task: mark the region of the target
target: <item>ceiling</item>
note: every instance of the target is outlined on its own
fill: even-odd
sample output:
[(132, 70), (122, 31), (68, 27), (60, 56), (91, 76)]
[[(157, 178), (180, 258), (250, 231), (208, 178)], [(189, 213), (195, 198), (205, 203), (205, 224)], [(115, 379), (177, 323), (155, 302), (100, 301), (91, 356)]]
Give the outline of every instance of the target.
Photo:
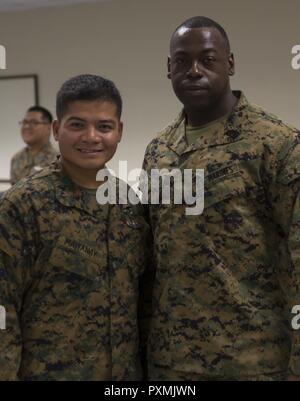
[(102, 2), (108, 0), (0, 0), (0, 12), (9, 11), (19, 11), (30, 10), (42, 7), (62, 6), (67, 5), (78, 4), (83, 3)]

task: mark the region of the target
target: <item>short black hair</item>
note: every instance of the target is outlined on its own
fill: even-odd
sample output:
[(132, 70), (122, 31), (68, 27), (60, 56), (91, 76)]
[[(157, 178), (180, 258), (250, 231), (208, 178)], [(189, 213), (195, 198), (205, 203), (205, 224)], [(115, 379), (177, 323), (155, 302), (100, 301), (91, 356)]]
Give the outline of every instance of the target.
[(50, 124), (52, 123), (53, 119), (53, 117), (50, 111), (43, 107), (39, 106), (32, 106), (26, 111), (29, 112), (38, 112), (42, 114), (42, 119), (46, 122)]
[(207, 17), (203, 16), (196, 16), (187, 19), (176, 28), (172, 35), (171, 40), (180, 28), (184, 27), (192, 29), (195, 28), (214, 28), (218, 30), (222, 36), (224, 40), (227, 47), (228, 52), (230, 52), (230, 44), (227, 33), (226, 32), (222, 26), (215, 21)]
[(56, 113), (59, 120), (63, 117), (67, 110), (68, 106), (71, 102), (84, 100), (91, 101), (108, 101), (116, 105), (118, 118), (121, 119), (122, 107), (122, 101), (120, 93), (113, 82), (100, 76), (88, 74), (83, 74), (74, 77), (64, 82), (57, 94), (56, 103)]

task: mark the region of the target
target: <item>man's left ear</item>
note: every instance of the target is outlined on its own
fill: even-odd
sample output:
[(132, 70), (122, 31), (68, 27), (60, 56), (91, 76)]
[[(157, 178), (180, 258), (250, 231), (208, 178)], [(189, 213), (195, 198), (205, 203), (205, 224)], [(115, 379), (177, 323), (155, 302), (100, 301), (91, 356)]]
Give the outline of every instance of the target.
[(170, 62), (171, 64), (170, 56), (168, 56), (167, 63), (167, 78), (170, 79), (171, 79)]
[(59, 134), (58, 135), (59, 128), (59, 124), (58, 120), (54, 120), (52, 124), (53, 135), (56, 142), (57, 140), (58, 142), (58, 138)]
[(119, 126), (119, 135), (118, 142), (120, 142), (122, 138), (123, 128), (123, 123), (124, 122), (120, 121)]
[(234, 75), (235, 71), (235, 65), (233, 52), (232, 54), (231, 52), (228, 58), (229, 68), (229, 75), (232, 76)]

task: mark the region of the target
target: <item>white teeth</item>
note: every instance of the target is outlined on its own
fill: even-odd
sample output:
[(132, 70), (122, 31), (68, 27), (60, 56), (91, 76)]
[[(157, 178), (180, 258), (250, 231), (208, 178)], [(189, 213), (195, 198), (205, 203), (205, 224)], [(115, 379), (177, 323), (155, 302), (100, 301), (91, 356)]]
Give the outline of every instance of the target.
[(102, 150), (97, 149), (99, 150), (93, 150), (81, 149), (77, 149), (81, 152), (86, 153), (92, 153), (99, 152)]

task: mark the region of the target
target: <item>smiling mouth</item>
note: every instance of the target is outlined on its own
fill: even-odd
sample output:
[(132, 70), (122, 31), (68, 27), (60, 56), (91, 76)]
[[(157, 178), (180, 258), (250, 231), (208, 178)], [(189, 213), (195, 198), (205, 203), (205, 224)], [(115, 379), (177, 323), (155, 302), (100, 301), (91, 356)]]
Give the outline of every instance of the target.
[(77, 149), (78, 151), (82, 153), (87, 154), (99, 153), (103, 151), (103, 149)]
[(204, 87), (200, 86), (187, 86), (186, 85), (185, 90), (192, 91), (207, 91), (208, 89)]

